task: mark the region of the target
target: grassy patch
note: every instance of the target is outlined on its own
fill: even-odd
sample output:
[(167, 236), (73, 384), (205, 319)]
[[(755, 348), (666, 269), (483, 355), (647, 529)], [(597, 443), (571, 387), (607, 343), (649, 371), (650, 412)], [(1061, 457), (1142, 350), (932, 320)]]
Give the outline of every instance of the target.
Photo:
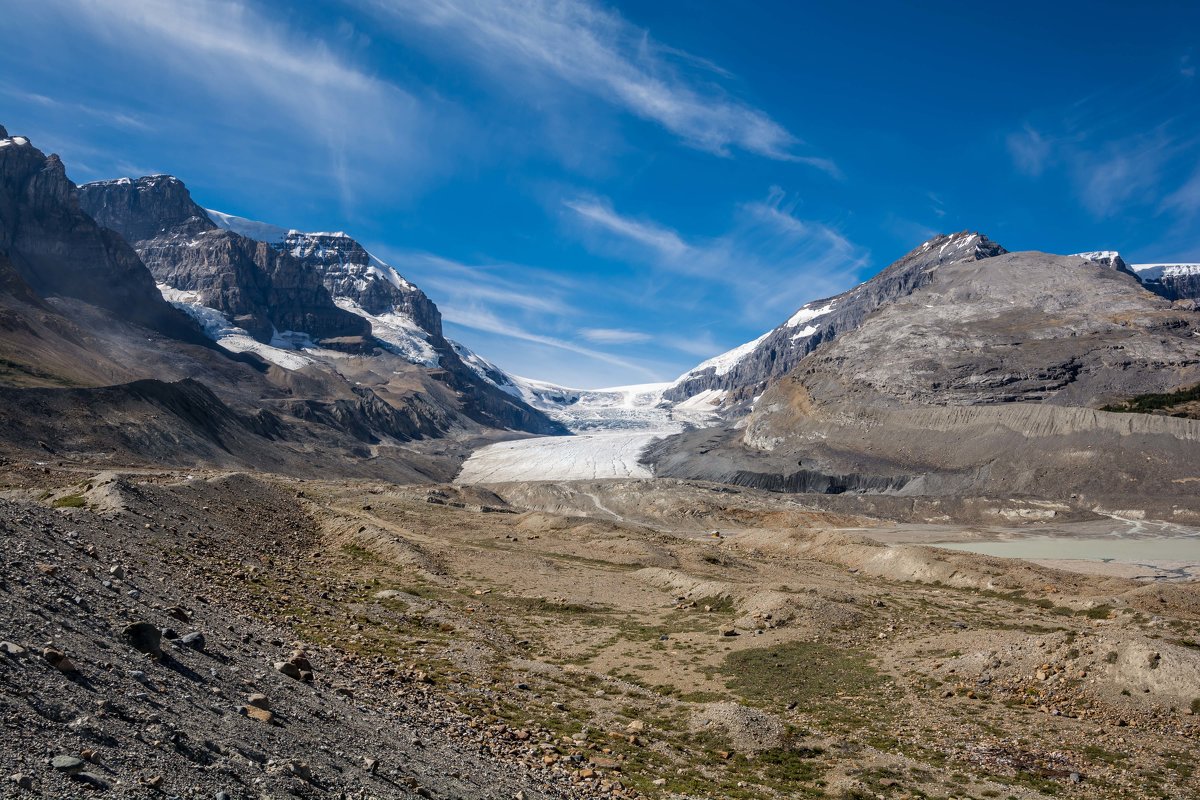
[(86, 506), (86, 500), (82, 495), (76, 494), (71, 494), (56, 499), (52, 502), (52, 506), (56, 508), (82, 508)]
[(872, 666), (869, 655), (855, 650), (838, 648), (819, 643), (794, 642), (730, 653), (719, 671), (728, 676), (726, 687), (750, 704), (778, 707), (794, 704), (798, 711), (818, 718), (827, 725), (850, 729), (865, 727), (888, 718), (886, 699), (891, 693), (883, 687), (888, 679)]

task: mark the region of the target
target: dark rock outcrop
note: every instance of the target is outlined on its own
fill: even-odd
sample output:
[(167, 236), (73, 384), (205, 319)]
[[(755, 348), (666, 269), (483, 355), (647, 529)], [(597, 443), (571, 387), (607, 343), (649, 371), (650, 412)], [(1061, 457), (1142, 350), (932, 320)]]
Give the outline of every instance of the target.
[(56, 155), (47, 156), (23, 137), (11, 137), (0, 127), (0, 261), (8, 263), (4, 283), (13, 287), (18, 294), (78, 298), (115, 314), (121, 318), (182, 340), (197, 343), (207, 341), (191, 319), (163, 300), (150, 273), (135, 252), (118, 234), (100, 226), (81, 208), (79, 190), (66, 176), (64, 165)]

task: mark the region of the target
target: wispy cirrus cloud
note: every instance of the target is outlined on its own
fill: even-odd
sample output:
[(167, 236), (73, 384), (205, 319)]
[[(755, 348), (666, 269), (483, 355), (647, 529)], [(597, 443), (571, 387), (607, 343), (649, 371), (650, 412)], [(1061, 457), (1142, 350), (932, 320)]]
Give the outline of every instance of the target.
[(765, 112), (712, 85), (712, 81), (692, 79), (680, 64), (724, 77), (729, 75), (717, 65), (656, 42), (649, 33), (592, 0), (518, 0), (512, 3), (489, 0), (357, 0), (362, 5), (393, 21), (401, 31), (419, 30), (421, 37), (477, 65), (485, 74), (513, 82), (514, 69), (536, 73), (599, 98), (638, 117), (660, 125), (692, 147), (726, 157), (736, 149), (773, 159), (807, 164), (831, 174), (840, 174), (832, 159), (802, 152), (802, 142)]
[(578, 332), (587, 341), (603, 344), (623, 344), (640, 343), (649, 341), (653, 338), (648, 334), (643, 332), (616, 328), (584, 328)]
[(1033, 177), (1040, 176), (1044, 171), (1052, 152), (1052, 143), (1045, 138), (1043, 134), (1027, 123), (1022, 130), (1010, 133), (1006, 138), (1006, 146), (1017, 169), (1024, 174)]
[[(146, 129), (145, 116), (128, 110), (174, 103), (176, 112), (155, 118), (158, 136), (191, 145), (191, 153), (207, 153), (213, 163), (231, 170), (255, 168), (260, 180), (270, 179), (275, 166), (284, 182), (300, 173), (321, 174), (348, 208), (375, 178), (382, 157), (387, 157), (390, 175), (418, 173), (427, 149), (422, 146), (432, 115), (426, 100), (367, 71), (331, 41), (294, 26), (251, 0), (199, 0), (182, 4), (172, 0), (45, 0), (11, 9), (12, 26), (27, 28), (50, 58), (57, 58), (64, 36), (107, 80), (92, 89), (95, 100), (84, 104), (42, 96), (41, 105), (78, 116), (82, 114), (133, 129)], [(269, 138), (274, 146), (267, 151), (261, 145)]]
[[(553, 351), (570, 355), (573, 362), (557, 366), (558, 374), (587, 373), (579, 362), (589, 362), (610, 367), (609, 375), (632, 374), (651, 380), (661, 376), (643, 364), (601, 348), (648, 342), (649, 335), (617, 328), (595, 327), (577, 328), (580, 321), (589, 318), (586, 299), (595, 300), (597, 289), (555, 271), (511, 263), (468, 264), (431, 253), (397, 250), (384, 246), (371, 248), (386, 257), (401, 273), (416, 281), (436, 302), (446, 323), (538, 346), (543, 353)], [(545, 375), (521, 361), (529, 352), (518, 354), (507, 367)]]
[(739, 205), (732, 228), (720, 237), (688, 237), (654, 220), (619, 213), (605, 197), (570, 198), (562, 204), (575, 215), (592, 247), (602, 252), (643, 263), (649, 267), (701, 279), (708, 287), (742, 303), (744, 316), (766, 322), (762, 314), (793, 308), (822, 295), (838, 292), (853, 283), (870, 255), (828, 224), (799, 218), (795, 213), (795, 204), (780, 187), (773, 187), (765, 199)]

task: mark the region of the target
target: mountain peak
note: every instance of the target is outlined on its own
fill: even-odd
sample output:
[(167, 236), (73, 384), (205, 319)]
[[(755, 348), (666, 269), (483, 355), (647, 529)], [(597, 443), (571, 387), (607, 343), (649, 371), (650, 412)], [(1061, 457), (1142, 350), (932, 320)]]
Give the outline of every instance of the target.
[(948, 234), (938, 234), (910, 252), (908, 257), (922, 257), (932, 253), (936, 255), (941, 262), (986, 258), (1004, 254), (1008, 252), (1005, 248), (988, 238), (985, 234), (965, 230), (956, 233)]
[(132, 179), (127, 177), (87, 183), (80, 186), (80, 194), (90, 215), (102, 225), (116, 231), (133, 244), (155, 237), (164, 230), (177, 230), (193, 235), (216, 227), (205, 212), (194, 202), (186, 185), (177, 177), (167, 174), (153, 174)]

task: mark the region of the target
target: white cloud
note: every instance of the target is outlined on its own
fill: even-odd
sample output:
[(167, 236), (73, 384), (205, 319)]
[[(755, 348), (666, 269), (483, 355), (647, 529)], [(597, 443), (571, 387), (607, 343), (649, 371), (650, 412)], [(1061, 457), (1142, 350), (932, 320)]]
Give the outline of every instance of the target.
[(837, 167), (827, 158), (796, 153), (802, 142), (764, 112), (712, 86), (710, 81), (692, 80), (675, 65), (678, 61), (720, 75), (720, 68), (657, 43), (645, 31), (590, 0), (512, 0), (358, 0), (394, 21), (400, 33), (411, 35), (417, 29), (441, 51), (450, 50), (475, 63), (486, 75), (502, 78), (516, 89), (523, 84), (515, 69), (549, 77), (600, 98), (640, 118), (659, 124), (694, 148), (725, 156), (737, 149), (774, 159), (805, 163), (837, 176)]
[(1114, 215), (1130, 202), (1141, 202), (1152, 196), (1159, 185), (1163, 168), (1175, 149), (1173, 141), (1160, 133), (1108, 142), (1094, 149), (1080, 145), (1072, 148), (1068, 156), (1077, 193), (1084, 207), (1100, 218)]
[(608, 202), (594, 199), (575, 199), (564, 201), (564, 205), (584, 218), (605, 229), (643, 245), (655, 251), (664, 258), (675, 259), (688, 255), (691, 249), (675, 231), (652, 222), (634, 219), (617, 214)]
[(1186, 182), (1170, 194), (1163, 200), (1162, 208), (1176, 211), (1187, 218), (1200, 213), (1200, 167), (1198, 167)]
[(643, 332), (613, 328), (584, 328), (579, 331), (580, 335), (588, 341), (600, 344), (626, 344), (647, 342), (653, 338), (649, 335)]

